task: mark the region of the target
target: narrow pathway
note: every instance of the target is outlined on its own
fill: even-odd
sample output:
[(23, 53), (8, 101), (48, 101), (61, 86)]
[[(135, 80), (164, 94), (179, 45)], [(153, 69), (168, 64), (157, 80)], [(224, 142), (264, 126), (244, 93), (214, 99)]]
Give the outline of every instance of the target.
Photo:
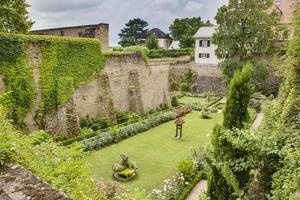
[(200, 181), (191, 192), (186, 199), (187, 200), (199, 200), (199, 195), (202, 193), (207, 191), (207, 181), (205, 180), (201, 181)]
[[(199, 195), (202, 193), (207, 191), (207, 181), (205, 180), (203, 180), (199, 182), (191, 192), (186, 199), (187, 200), (199, 200)], [(260, 125), (263, 120), (264, 116), (264, 113), (258, 113), (254, 122), (251, 127), (252, 130), (257, 130), (257, 129)], [(225, 100), (226, 102), (225, 98), (223, 101)]]
[(257, 130), (263, 120), (264, 117), (264, 113), (258, 113), (255, 120), (252, 125), (251, 128), (253, 130)]

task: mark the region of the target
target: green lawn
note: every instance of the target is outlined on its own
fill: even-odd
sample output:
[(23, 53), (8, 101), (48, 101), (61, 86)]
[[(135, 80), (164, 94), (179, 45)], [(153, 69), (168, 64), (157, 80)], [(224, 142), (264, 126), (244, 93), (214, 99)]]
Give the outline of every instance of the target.
[(104, 180), (112, 180), (112, 166), (116, 161), (120, 160), (120, 154), (128, 154), (131, 161), (135, 161), (139, 168), (137, 178), (128, 183), (124, 183), (129, 187), (133, 187), (143, 189), (150, 191), (154, 188), (158, 187), (162, 184), (164, 179), (169, 178), (173, 173), (178, 162), (187, 158), (191, 155), (191, 149), (194, 149), (200, 146), (206, 145), (209, 141), (209, 137), (215, 124), (222, 122), (222, 114), (211, 114), (212, 118), (207, 120), (200, 118), (200, 112), (193, 111), (192, 113), (184, 117), (185, 122), (183, 129), (183, 139), (175, 139), (175, 126), (174, 121), (169, 122), (136, 136), (130, 138), (126, 140), (103, 149), (99, 151), (91, 152), (88, 156), (86, 160), (95, 179)]
[(179, 103), (183, 104), (194, 103), (205, 102), (206, 100), (205, 98), (193, 97), (183, 96), (185, 97), (183, 97), (178, 100), (179, 102)]

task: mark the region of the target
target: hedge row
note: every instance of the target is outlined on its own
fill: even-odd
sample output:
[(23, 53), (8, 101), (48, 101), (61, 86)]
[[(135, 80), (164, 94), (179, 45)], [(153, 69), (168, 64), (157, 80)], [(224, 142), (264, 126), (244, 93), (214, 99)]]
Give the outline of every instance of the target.
[(159, 58), (170, 57), (174, 58), (175, 57), (186, 56), (188, 55), (193, 56), (194, 52), (193, 49), (172, 49), (168, 50), (164, 49), (159, 49), (157, 50), (150, 50), (147, 52), (147, 56), (150, 58)]
[(177, 200), (185, 200), (187, 197), (199, 182), (203, 179), (207, 178), (206, 172), (203, 170), (202, 170), (198, 172), (197, 173), (184, 189), (180, 195)]
[(176, 119), (178, 117), (178, 113), (171, 111), (164, 113), (158, 115), (130, 125), (123, 127), (113, 131), (109, 131), (102, 133), (101, 132), (98, 136), (88, 139), (84, 140), (82, 143), (85, 151), (97, 150), (113, 143), (116, 143), (122, 140), (135, 135), (139, 133), (141, 133), (168, 121)]

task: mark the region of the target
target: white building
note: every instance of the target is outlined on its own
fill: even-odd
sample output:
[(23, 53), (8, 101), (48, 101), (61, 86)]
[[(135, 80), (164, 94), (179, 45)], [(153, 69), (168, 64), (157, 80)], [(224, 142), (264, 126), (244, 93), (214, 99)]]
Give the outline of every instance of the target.
[(219, 60), (216, 55), (215, 52), (217, 48), (216, 45), (212, 44), (211, 39), (216, 30), (216, 27), (201, 27), (194, 36), (195, 40), (195, 63), (200, 64), (210, 64), (217, 65), (219, 62)]
[(180, 42), (178, 41), (173, 41), (170, 46), (169, 49), (180, 49)]

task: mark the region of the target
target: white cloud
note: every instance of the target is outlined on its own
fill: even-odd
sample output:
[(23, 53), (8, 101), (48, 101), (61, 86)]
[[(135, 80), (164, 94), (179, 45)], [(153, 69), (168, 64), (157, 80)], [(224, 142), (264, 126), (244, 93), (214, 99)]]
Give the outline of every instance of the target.
[(120, 30), (129, 19), (136, 18), (141, 18), (149, 22), (149, 28), (159, 27), (164, 31), (168, 32), (168, 28), (175, 18), (200, 16), (204, 19), (210, 19), (212, 20), (216, 13), (218, 7), (225, 3), (229, 0), (27, 0), (31, 7), (29, 11), (32, 19), (36, 22), (33, 29), (51, 28), (56, 27), (80, 25), (87, 24), (108, 23), (110, 24), (110, 45), (116, 45), (119, 39), (118, 34)]

